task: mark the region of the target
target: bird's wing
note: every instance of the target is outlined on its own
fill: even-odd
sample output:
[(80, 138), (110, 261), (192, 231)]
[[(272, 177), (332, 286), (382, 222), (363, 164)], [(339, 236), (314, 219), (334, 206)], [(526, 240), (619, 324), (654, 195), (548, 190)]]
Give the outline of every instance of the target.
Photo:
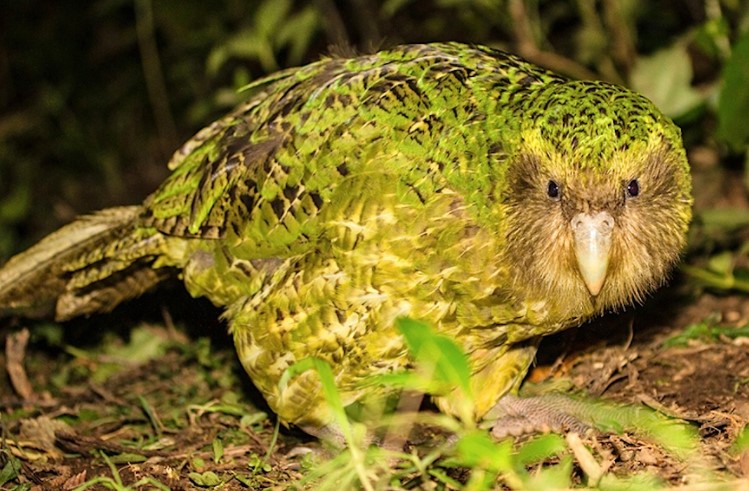
[(487, 139), (484, 129), (490, 109), (505, 102), (498, 95), (508, 91), (502, 88), (511, 82), (518, 87), (541, 84), (547, 75), (515, 57), (486, 49), (449, 44), (410, 45), (354, 59), (326, 59), (301, 68), (284, 71), (253, 85), (251, 98), (229, 115), (198, 133), (176, 153), (170, 164), (174, 172), (145, 203), (144, 223), (170, 236), (224, 239), (225, 245), (242, 243), (258, 257), (294, 255), (304, 250), (323, 231), (317, 218), (346, 219), (348, 211), (339, 208), (352, 203), (342, 190), (358, 189), (345, 183), (375, 175), (398, 183), (399, 201), (425, 202), (449, 181), (480, 207), (488, 192), (480, 187), (490, 187)]
[[(463, 90), (472, 70), (464, 65), (456, 54), (430, 46), (413, 47), (351, 60), (327, 59), (303, 68), (288, 70), (268, 81), (261, 81), (254, 89), (259, 91), (235, 111), (200, 132), (176, 153), (170, 164), (174, 172), (146, 202), (144, 223), (170, 236), (252, 241), (260, 257), (286, 255), (320, 232), (315, 220), (325, 207), (338, 206), (332, 198), (344, 180), (361, 177), (371, 172), (407, 175), (414, 163), (413, 156), (403, 156), (418, 146), (428, 147), (431, 140), (438, 138), (443, 126), (437, 115), (458, 102), (457, 90)], [(442, 90), (427, 91), (438, 84), (444, 84)]]
[(322, 72), (332, 69), (332, 62), (321, 63), (305, 69), (289, 70), (253, 85), (251, 98), (232, 112), (202, 130), (175, 152), (169, 164), (172, 174), (146, 201), (144, 223), (169, 236), (207, 238), (226, 238), (229, 227), (241, 225), (263, 201), (268, 201), (270, 188), (264, 189), (277, 163), (277, 152), (289, 142), (289, 133), (279, 116), (285, 112), (295, 112), (303, 102), (302, 98), (309, 78), (316, 68)]

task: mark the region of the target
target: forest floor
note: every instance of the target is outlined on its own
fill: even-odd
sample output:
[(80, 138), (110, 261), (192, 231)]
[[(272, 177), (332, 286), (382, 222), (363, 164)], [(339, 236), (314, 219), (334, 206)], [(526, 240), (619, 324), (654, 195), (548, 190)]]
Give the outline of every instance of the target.
[[(282, 488), (301, 478), (314, 461), (308, 456), (323, 453), (319, 443), (299, 433), (282, 429), (271, 454), (266, 455), (274, 438), (274, 424), (258, 395), (241, 370), (229, 343), (217, 336), (193, 338), (172, 327), (168, 314), (164, 323), (143, 323), (129, 333), (129, 340), (100, 332), (75, 349), (67, 340), (54, 340), (61, 334), (53, 324), (39, 324), (22, 361), (33, 391), (22, 397), (6, 381), (1, 385), (2, 433), (0, 464), (16, 466), (16, 481), (9, 479), (2, 489), (15, 489), (13, 482), (30, 483), (32, 489), (96, 489), (207, 489), (247, 489)], [(693, 459), (683, 460), (637, 435), (604, 433), (588, 436), (586, 442), (604, 462), (607, 472), (623, 477), (640, 473), (659, 477), (664, 485), (678, 486), (695, 480), (695, 472), (704, 475), (697, 480), (741, 486), (738, 478), (749, 474), (749, 454), (732, 452), (731, 446), (749, 418), (749, 337), (732, 337), (729, 327), (749, 325), (749, 302), (744, 297), (703, 294), (692, 301), (675, 287), (666, 291), (643, 308), (613, 316), (545, 340), (530, 379), (567, 379), (576, 390), (612, 401), (647, 405), (689, 422), (699, 433), (699, 466)], [(102, 327), (119, 313), (76, 323), (70, 331)], [(3, 365), (14, 371), (13, 349), (7, 344)], [(153, 311), (151, 299), (145, 300), (138, 313)], [(423, 430), (411, 436), (419, 442), (425, 439)], [(64, 343), (65, 350), (49, 348)]]
[[(302, 433), (282, 428), (276, 439), (274, 419), (238, 363), (224, 325), (217, 320), (219, 313), (206, 302), (189, 299), (179, 285), (171, 285), (108, 314), (66, 323), (11, 321), (0, 327), (5, 350), (0, 356), (0, 489), (284, 489), (301, 479), (332, 451)], [(749, 489), (749, 445), (737, 445), (749, 416), (749, 298), (739, 295), (710, 293), (698, 288), (683, 274), (644, 305), (545, 339), (529, 380), (563, 380), (576, 392), (631, 405), (645, 405), (686, 422), (698, 436), (695, 452), (686, 459), (635, 433), (597, 432), (582, 439), (604, 473), (620, 477), (641, 476), (639, 490), (660, 486), (688, 489)], [(454, 489), (467, 478), (467, 470), (441, 468), (441, 473), (416, 469), (401, 471), (397, 480), (377, 484), (377, 489)], [(415, 462), (435, 447), (432, 438), (443, 443), (446, 435), (418, 426), (405, 445)], [(592, 484), (576, 452), (571, 477), (574, 485)], [(24, 350), (23, 331), (27, 326), (31, 337)], [(439, 467), (438, 461), (423, 464), (428, 468)], [(315, 482), (300, 485), (315, 490)]]

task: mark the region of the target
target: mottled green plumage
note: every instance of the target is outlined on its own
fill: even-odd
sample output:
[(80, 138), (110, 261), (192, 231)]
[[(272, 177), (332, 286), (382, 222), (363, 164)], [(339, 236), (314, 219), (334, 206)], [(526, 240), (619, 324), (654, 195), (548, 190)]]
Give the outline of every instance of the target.
[[(140, 294), (170, 274), (180, 273), (189, 292), (224, 307), (242, 364), (283, 422), (296, 424), (319, 435), (332, 423), (314, 371), (294, 378), (282, 393), (277, 383), (287, 366), (310, 355), (330, 361), (346, 405), (368, 395), (357, 384), (366, 376), (408, 367), (410, 361), (393, 321), (402, 314), (424, 319), (460, 343), (473, 364), (478, 419), (519, 384), (532, 360), (539, 337), (573, 326), (591, 317), (636, 301), (661, 284), (680, 254), (690, 216), (690, 176), (678, 129), (644, 98), (625, 89), (600, 82), (571, 81), (505, 53), (453, 43), (407, 46), (353, 59), (329, 59), (280, 73), (247, 87), (248, 101), (198, 134), (177, 151), (170, 164), (173, 174), (141, 206), (110, 210), (80, 219), (11, 261), (0, 271), (0, 309), (30, 312), (52, 306), (59, 319), (112, 308), (116, 303)], [(614, 224), (602, 288), (596, 292), (578, 268), (571, 219), (604, 211)], [(437, 401), (443, 410), (454, 413), (456, 404), (448, 394)], [(634, 179), (642, 192), (626, 194)], [(549, 190), (552, 181), (560, 189), (557, 198)]]

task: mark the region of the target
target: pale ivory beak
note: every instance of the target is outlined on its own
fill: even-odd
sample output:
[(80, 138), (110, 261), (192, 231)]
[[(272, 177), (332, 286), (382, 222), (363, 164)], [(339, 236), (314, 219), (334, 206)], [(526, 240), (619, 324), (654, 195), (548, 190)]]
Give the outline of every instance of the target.
[(606, 277), (612, 233), (614, 222), (613, 218), (608, 212), (602, 211), (593, 215), (581, 213), (577, 214), (571, 221), (575, 245), (575, 253), (581, 275), (591, 295), (595, 296), (600, 292)]

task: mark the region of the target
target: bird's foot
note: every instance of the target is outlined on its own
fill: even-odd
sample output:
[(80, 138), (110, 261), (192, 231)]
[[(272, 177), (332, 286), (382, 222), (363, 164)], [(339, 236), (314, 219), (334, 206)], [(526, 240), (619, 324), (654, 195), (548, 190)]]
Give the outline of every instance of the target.
[(501, 399), (487, 415), (484, 421), (492, 424), (492, 435), (498, 439), (532, 433), (561, 432), (575, 432), (583, 434), (592, 428), (583, 419), (588, 419), (588, 413), (590, 409), (585, 402), (560, 394), (548, 394), (530, 397), (520, 397), (508, 394)]

